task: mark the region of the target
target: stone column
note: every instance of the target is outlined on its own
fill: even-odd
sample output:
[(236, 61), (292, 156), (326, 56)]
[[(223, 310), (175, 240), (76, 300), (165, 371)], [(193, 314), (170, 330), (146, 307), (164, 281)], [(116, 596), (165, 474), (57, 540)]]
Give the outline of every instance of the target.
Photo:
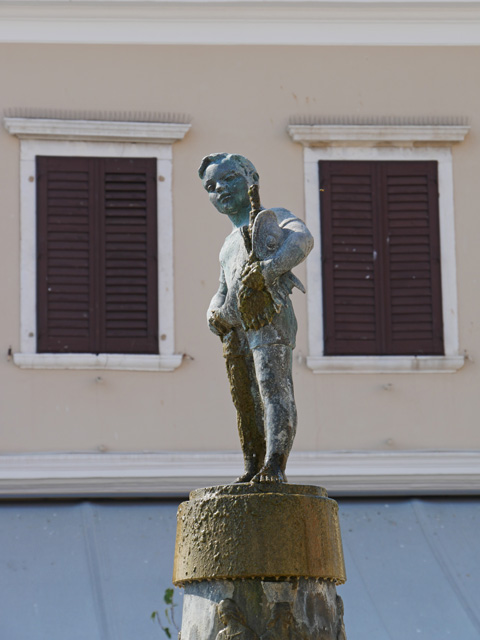
[(321, 487), (276, 483), (249, 483), (214, 487), (192, 491), (189, 500), (179, 506), (173, 582), (185, 590), (181, 640), (345, 640), (342, 599), (336, 594), (336, 586), (346, 580), (338, 516), (338, 506)]

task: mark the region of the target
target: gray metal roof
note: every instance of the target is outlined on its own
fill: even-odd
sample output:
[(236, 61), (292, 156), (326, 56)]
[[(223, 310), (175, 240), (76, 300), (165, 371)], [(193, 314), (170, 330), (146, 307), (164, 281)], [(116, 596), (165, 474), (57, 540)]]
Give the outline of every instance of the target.
[(342, 533), (348, 581), (339, 591), (345, 601), (347, 637), (351, 640), (362, 639), (383, 640), (445, 640), (449, 639), (476, 640), (480, 639), (480, 499), (398, 499), (394, 500), (344, 500), (340, 501)]
[[(0, 640), (163, 640), (167, 637), (150, 618), (151, 611), (162, 609), (162, 594), (171, 584), (177, 501), (116, 501), (90, 502), (3, 503), (0, 507)], [(480, 639), (480, 498), (430, 499), (345, 499), (339, 501), (348, 582), (337, 590), (344, 598), (346, 631), (349, 640), (445, 640), (449, 639), (476, 640)], [(181, 609), (181, 591), (177, 590), (175, 597)]]

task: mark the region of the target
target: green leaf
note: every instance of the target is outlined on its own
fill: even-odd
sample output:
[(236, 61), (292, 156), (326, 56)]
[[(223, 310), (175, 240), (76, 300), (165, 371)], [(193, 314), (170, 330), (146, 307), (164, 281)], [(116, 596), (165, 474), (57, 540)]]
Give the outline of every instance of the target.
[(174, 589), (172, 588), (168, 588), (165, 590), (164, 597), (164, 602), (168, 605), (173, 605), (173, 601)]
[(167, 627), (162, 627), (163, 630), (169, 639), (171, 639), (172, 636), (171, 635), (170, 629)]
[(153, 621), (155, 621), (158, 615), (158, 611), (153, 611), (151, 615), (152, 622)]

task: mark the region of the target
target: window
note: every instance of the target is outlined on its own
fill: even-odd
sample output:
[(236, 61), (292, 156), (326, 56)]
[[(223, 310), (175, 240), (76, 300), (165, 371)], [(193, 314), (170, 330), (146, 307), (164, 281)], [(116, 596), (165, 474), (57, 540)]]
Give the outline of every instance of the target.
[[(293, 140), (304, 145), (304, 156), (306, 222), (315, 239), (315, 246), (307, 260), (308, 352), (307, 365), (316, 373), (367, 373), (454, 372), (464, 365), (464, 355), (459, 352), (456, 280), (452, 145), (463, 140), (470, 129), (466, 124), (388, 124), (291, 124), (288, 129)], [(373, 283), (362, 287), (370, 292), (358, 306), (351, 301), (359, 295), (358, 277), (360, 260), (343, 257), (343, 266), (351, 259), (357, 268), (353, 270), (343, 269), (356, 284), (347, 288), (349, 293), (355, 289), (355, 297), (340, 291), (334, 270), (342, 270), (338, 257), (338, 237), (334, 238), (332, 210), (343, 215), (345, 225), (349, 214), (344, 202), (354, 202), (358, 213), (362, 200), (370, 212), (362, 221), (370, 225), (369, 237), (364, 238), (365, 275), (374, 274)], [(401, 195), (401, 183), (408, 176), (423, 183), (422, 203), (410, 204), (411, 212), (399, 207), (400, 216), (392, 217), (393, 199), (410, 198), (419, 184), (409, 186), (412, 193)], [(320, 170), (323, 178), (333, 171), (344, 171), (334, 176), (335, 194), (332, 202), (332, 190), (320, 191)], [(428, 287), (419, 287), (427, 297), (403, 295), (413, 282), (420, 279), (424, 285), (427, 270)], [(429, 247), (413, 269), (402, 270), (401, 261), (413, 266), (413, 257), (419, 246)], [(355, 191), (355, 184), (348, 185), (349, 193), (341, 194), (339, 183), (352, 180), (365, 192)], [(357, 233), (357, 243), (349, 244), (350, 236), (343, 237), (344, 249), (361, 249)], [(423, 211), (423, 219), (409, 216), (413, 211)], [(368, 299), (370, 306), (367, 312), (363, 308)], [(391, 248), (394, 235), (395, 252)], [(403, 236), (397, 235), (403, 227)]]
[(156, 205), (156, 159), (43, 157), (37, 155), (37, 261), (37, 341), (39, 353), (158, 353)]
[(443, 355), (443, 345), (438, 216), (437, 166), (435, 162), (373, 162), (325, 161), (319, 163), (324, 314), (324, 351), (326, 355)]
[[(173, 279), (173, 228), (172, 177), (173, 143), (184, 138), (191, 125), (178, 123), (81, 120), (5, 117), (4, 122), (7, 131), (20, 139), (20, 203), (21, 231), (20, 352), (14, 353), (14, 363), (24, 368), (89, 369), (114, 369), (152, 371), (173, 371), (182, 363), (182, 355), (175, 353)], [(133, 183), (124, 183), (120, 189), (121, 177), (138, 175), (145, 175), (135, 187), (143, 189), (145, 206), (136, 221), (127, 215), (128, 225), (119, 224), (123, 215), (101, 217), (101, 211), (123, 211), (116, 196), (129, 184), (127, 212), (136, 211)], [(69, 226), (72, 216), (56, 217), (49, 206), (59, 197), (78, 203), (88, 194), (89, 213), (79, 227)], [(45, 286), (45, 277), (54, 278), (83, 278), (82, 298), (69, 299)], [(78, 180), (66, 180), (71, 184), (63, 190), (62, 179), (42, 182), (41, 173), (46, 170), (53, 175), (72, 172), (84, 182), (81, 190), (76, 189)], [(114, 287), (124, 288), (119, 280), (129, 278), (126, 290), (120, 291)], [(89, 253), (87, 258), (85, 252), (85, 232), (88, 236)], [(100, 203), (110, 198), (106, 208)], [(138, 259), (143, 265), (132, 263)]]

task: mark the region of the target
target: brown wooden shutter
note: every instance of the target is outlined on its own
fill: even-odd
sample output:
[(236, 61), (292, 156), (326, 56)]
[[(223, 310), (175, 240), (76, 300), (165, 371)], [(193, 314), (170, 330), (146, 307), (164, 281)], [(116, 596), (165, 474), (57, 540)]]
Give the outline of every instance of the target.
[(101, 294), (103, 315), (101, 325), (104, 330), (102, 338), (106, 352), (131, 353), (158, 353), (157, 255), (156, 192), (156, 162), (150, 159), (106, 159), (103, 168), (102, 178), (104, 201), (101, 234), (103, 252), (100, 265), (102, 290)]
[(377, 202), (375, 196), (378, 187), (373, 162), (322, 162), (321, 167), (321, 197), (323, 282), (324, 300), (325, 353), (329, 355), (336, 354), (377, 354), (380, 348), (378, 290), (378, 263), (374, 258), (374, 251), (378, 241), (378, 232), (375, 225)]
[(443, 353), (438, 218), (438, 190), (436, 182), (436, 162), (349, 162), (320, 162), (322, 253), (325, 344), (325, 355), (414, 355)]
[(38, 272), (37, 295), (38, 338), (38, 352), (93, 353), (158, 353), (157, 321), (157, 301), (156, 164), (155, 159), (129, 159), (37, 157)]
[(94, 254), (92, 250), (92, 242), (94, 235), (92, 210), (94, 193), (92, 181), (93, 167), (91, 161), (85, 158), (54, 158), (38, 157), (37, 162), (37, 212), (38, 236), (37, 307), (38, 327), (37, 348), (39, 352), (94, 352), (94, 297), (93, 292)]
[(391, 354), (443, 354), (443, 338), (441, 296), (440, 255), (438, 209), (437, 162), (427, 162), (386, 162), (381, 164), (382, 174), (383, 211), (382, 224), (385, 286), (384, 290), (386, 315), (385, 330), (385, 351)]

